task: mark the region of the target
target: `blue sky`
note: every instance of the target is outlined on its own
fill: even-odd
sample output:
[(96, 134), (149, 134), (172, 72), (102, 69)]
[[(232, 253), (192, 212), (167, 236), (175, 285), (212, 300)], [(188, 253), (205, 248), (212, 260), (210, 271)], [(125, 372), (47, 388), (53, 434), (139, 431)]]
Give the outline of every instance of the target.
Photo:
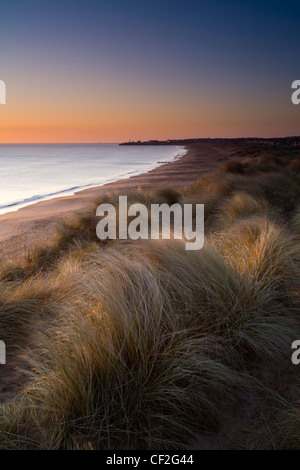
[(255, 135), (280, 135), (295, 134), (300, 124), (300, 109), (290, 104), (292, 80), (299, 79), (300, 7), (298, 2), (190, 1), (167, 0), (137, 1), (133, 0), (121, 1), (21, 1), (11, 0), (1, 5), (0, 28), (0, 79), (6, 80), (8, 91), (8, 103), (4, 111), (1, 107), (0, 122), (4, 139), (11, 135), (14, 141), (29, 136), (38, 140), (55, 139), (55, 131), (59, 140), (93, 141), (100, 133), (104, 140), (122, 141), (128, 133), (134, 138)]

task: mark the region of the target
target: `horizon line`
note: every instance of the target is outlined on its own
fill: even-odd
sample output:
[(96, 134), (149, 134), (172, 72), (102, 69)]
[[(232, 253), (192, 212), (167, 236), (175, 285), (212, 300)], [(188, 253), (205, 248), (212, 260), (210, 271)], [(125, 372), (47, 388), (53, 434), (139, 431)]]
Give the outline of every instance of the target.
[(229, 137), (202, 137), (180, 138), (159, 139), (137, 140), (133, 140), (113, 142), (50, 142), (0, 142), (0, 145), (58, 145), (100, 145), (107, 144), (136, 143), (159, 142), (177, 141), (200, 140), (215, 140), (220, 139), (224, 140), (251, 139), (255, 139), (268, 140), (279, 139), (300, 138), (300, 135), (287, 135), (283, 136), (273, 136), (263, 137), (259, 136)]

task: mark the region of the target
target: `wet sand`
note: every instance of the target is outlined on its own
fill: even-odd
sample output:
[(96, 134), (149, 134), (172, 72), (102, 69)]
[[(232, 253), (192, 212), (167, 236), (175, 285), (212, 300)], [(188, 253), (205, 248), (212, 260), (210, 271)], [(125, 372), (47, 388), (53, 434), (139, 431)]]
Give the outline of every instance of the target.
[(51, 241), (57, 221), (71, 218), (76, 212), (84, 210), (96, 196), (104, 192), (132, 190), (139, 188), (151, 190), (155, 190), (170, 186), (179, 189), (191, 183), (199, 178), (204, 174), (213, 171), (225, 162), (232, 159), (230, 153), (220, 148), (215, 144), (198, 143), (187, 146), (188, 153), (176, 161), (161, 166), (147, 173), (101, 186), (80, 191), (72, 196), (61, 197), (46, 201), (42, 201), (13, 212), (8, 213), (0, 216), (0, 248), (2, 261), (20, 259), (33, 245)]

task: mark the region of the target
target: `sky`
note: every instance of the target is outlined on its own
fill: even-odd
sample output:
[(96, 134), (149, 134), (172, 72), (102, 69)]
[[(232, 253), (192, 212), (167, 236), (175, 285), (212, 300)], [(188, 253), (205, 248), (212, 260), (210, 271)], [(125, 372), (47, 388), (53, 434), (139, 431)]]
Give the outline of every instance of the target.
[(296, 1), (262, 1), (140, 0), (50, 0), (11, 0), (0, 4), (0, 80), (6, 81), (6, 105), (0, 105), (0, 143), (120, 142), (131, 140), (207, 137), (274, 137), (300, 134), (300, 107), (291, 103), (291, 83), (300, 78), (300, 3)]

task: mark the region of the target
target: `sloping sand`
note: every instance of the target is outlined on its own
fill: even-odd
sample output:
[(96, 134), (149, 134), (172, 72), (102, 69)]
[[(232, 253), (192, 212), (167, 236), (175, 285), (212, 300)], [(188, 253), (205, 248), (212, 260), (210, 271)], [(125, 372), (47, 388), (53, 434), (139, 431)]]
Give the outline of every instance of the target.
[(179, 189), (193, 182), (206, 173), (213, 171), (225, 162), (232, 159), (230, 153), (220, 149), (216, 144), (197, 143), (187, 146), (188, 153), (176, 161), (161, 166), (147, 173), (111, 183), (102, 186), (81, 191), (72, 196), (62, 197), (46, 201), (39, 202), (14, 212), (8, 213), (0, 216), (0, 240), (1, 260), (15, 260), (22, 257), (34, 244), (50, 241), (55, 229), (55, 225), (58, 220), (64, 218), (70, 218), (74, 212), (84, 210), (95, 197), (104, 192), (141, 188), (153, 190), (169, 186)]

